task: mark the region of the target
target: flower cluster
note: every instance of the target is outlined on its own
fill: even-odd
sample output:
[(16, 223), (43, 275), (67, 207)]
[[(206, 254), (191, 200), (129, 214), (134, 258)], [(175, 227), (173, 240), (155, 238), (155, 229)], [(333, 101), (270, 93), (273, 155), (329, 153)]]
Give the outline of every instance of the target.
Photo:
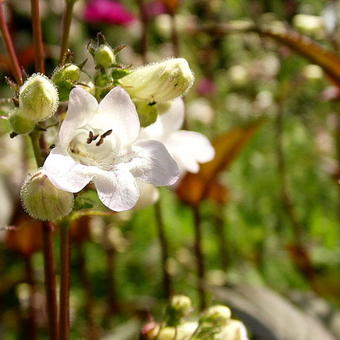
[[(23, 202), (28, 212), (35, 217), (39, 218), (38, 198), (46, 193), (43, 188), (47, 183), (56, 187), (56, 191), (48, 189), (48, 197), (51, 204), (52, 214), (45, 210), (39, 219), (45, 219), (50, 216), (54, 218), (66, 215), (71, 209), (60, 202), (53, 202), (53, 196), (58, 201), (64, 197), (62, 192), (77, 193), (86, 187), (89, 183), (93, 183), (103, 204), (110, 209), (117, 212), (131, 209), (135, 206), (143, 207), (140, 196), (151, 196), (147, 203), (153, 203), (158, 196), (154, 186), (173, 186), (184, 171), (198, 172), (200, 163), (210, 161), (214, 156), (214, 150), (207, 138), (196, 132), (181, 130), (184, 119), (184, 105), (181, 97), (193, 84), (193, 75), (186, 60), (181, 58), (168, 60), (131, 70), (124, 68), (116, 62), (116, 52), (101, 38), (90, 50), (96, 64), (97, 76), (105, 76), (107, 80), (103, 87), (95, 81), (95, 88), (77, 85), (82, 68), (72, 64), (66, 64), (55, 71), (51, 80), (42, 77), (43, 83), (35, 76), (29, 83), (35, 82), (30, 98), (26, 94), (28, 85), (24, 85), (20, 90), (19, 102), (29, 99), (30, 107), (36, 117), (29, 131), (38, 123), (55, 113), (57, 106), (52, 100), (57, 87), (62, 96), (62, 101), (68, 100), (68, 109), (59, 129), (57, 141), (38, 173), (27, 180), (23, 191)], [(32, 200), (29, 193), (34, 186), (40, 189)], [(34, 91), (35, 87), (39, 89), (39, 99)], [(62, 207), (60, 214), (53, 207)], [(25, 117), (30, 118), (34, 115), (28, 112)], [(71, 205), (74, 200), (68, 199)]]

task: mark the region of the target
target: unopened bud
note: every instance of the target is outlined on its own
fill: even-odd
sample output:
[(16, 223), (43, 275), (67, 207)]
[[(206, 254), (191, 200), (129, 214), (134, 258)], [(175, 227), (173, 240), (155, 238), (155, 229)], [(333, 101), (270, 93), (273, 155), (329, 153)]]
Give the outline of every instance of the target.
[(142, 127), (146, 127), (150, 125), (156, 121), (157, 117), (157, 110), (156, 103), (154, 102), (139, 101), (135, 101), (135, 103), (140, 122), (140, 123)]
[(108, 68), (115, 64), (116, 60), (115, 55), (112, 49), (109, 45), (105, 44), (101, 44), (96, 50), (94, 55), (94, 59), (97, 65), (102, 67), (104, 68)]
[(68, 100), (70, 91), (71, 91), (74, 85), (78, 80), (79, 82), (80, 74), (80, 68), (76, 65), (72, 64), (68, 64), (64, 65), (56, 69), (51, 78), (58, 90), (59, 95), (59, 99), (60, 101), (64, 101)]
[(221, 305), (216, 305), (207, 309), (203, 314), (201, 318), (201, 322), (204, 322), (212, 324), (214, 326), (223, 326), (227, 324), (230, 320), (231, 316), (231, 312), (229, 308), (225, 306)]
[(28, 120), (26, 116), (18, 107), (17, 109), (13, 110), (11, 114), (10, 113), (9, 121), (12, 128), (15, 133), (19, 134), (23, 134), (30, 133), (33, 129), (35, 125), (35, 122), (29, 119)]
[(59, 189), (54, 186), (46, 175), (40, 170), (39, 170), (27, 179), (21, 190), (21, 197), (23, 206), (29, 215), (36, 219), (46, 221), (51, 221), (68, 215), (72, 210), (74, 201), (73, 194)]
[(194, 79), (193, 74), (186, 60), (182, 58), (174, 58), (159, 63), (151, 64), (138, 68), (125, 77), (120, 80), (120, 83), (133, 98), (150, 102), (163, 102), (171, 100), (182, 95), (192, 86)]
[(52, 116), (56, 112), (58, 105), (58, 92), (55, 86), (52, 81), (45, 76), (40, 74), (34, 74), (28, 79), (20, 89), (19, 96), (19, 107), (23, 115), (24, 115), (29, 119), (35, 122), (45, 120)]
[(182, 295), (176, 295), (172, 297), (170, 304), (171, 308), (178, 312), (179, 313), (184, 316), (185, 315), (189, 313), (192, 308), (192, 305), (191, 300), (189, 297)]

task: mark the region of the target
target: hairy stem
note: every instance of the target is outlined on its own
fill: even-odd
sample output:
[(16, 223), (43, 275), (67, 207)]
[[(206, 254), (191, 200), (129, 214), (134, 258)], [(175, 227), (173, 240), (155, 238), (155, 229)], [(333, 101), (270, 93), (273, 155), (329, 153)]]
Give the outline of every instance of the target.
[(199, 207), (195, 206), (193, 207), (194, 229), (194, 251), (196, 260), (197, 274), (197, 289), (199, 297), (199, 309), (202, 310), (206, 307), (206, 273), (203, 253), (202, 246), (202, 221), (200, 212)]
[(161, 250), (161, 261), (162, 271), (163, 293), (165, 298), (168, 299), (170, 298), (172, 290), (172, 286), (173, 286), (170, 274), (168, 269), (169, 255), (169, 250), (167, 238), (166, 236), (164, 222), (161, 207), (160, 200), (154, 204), (155, 210), (155, 215), (159, 242)]
[(45, 283), (46, 301), (46, 305), (48, 317), (48, 321), (49, 333), (50, 340), (58, 340), (58, 324), (57, 301), (56, 280), (56, 276), (55, 259), (53, 245), (53, 233), (54, 225), (50, 222), (44, 222), (42, 226), (43, 247), (44, 269)]
[(174, 56), (177, 57), (180, 55), (179, 38), (176, 23), (176, 18), (175, 14), (171, 14), (171, 39), (173, 51)]
[(33, 31), (33, 38), (35, 53), (35, 68), (37, 72), (43, 73), (45, 72), (45, 68), (44, 61), (45, 57), (44, 50), (42, 34), (41, 23), (39, 3), (39, 0), (31, 0), (32, 25)]
[(62, 40), (60, 53), (59, 60), (59, 64), (62, 65), (65, 63), (65, 58), (68, 47), (69, 38), (72, 19), (73, 13), (74, 1), (66, 1), (66, 5), (64, 14), (63, 18), (62, 31)]
[(0, 3), (0, 27), (2, 35), (7, 52), (9, 56), (9, 60), (12, 74), (18, 84), (22, 84), (23, 82), (21, 69), (18, 60), (14, 46), (8, 27), (5, 16), (4, 9), (4, 3), (2, 0)]
[(40, 140), (40, 134), (38, 131), (34, 130), (29, 134), (32, 144), (33, 150), (37, 165), (38, 168), (42, 167), (44, 160), (41, 151), (40, 147), (40, 143), (39, 138)]
[(60, 297), (59, 301), (60, 305), (59, 312), (59, 328), (60, 340), (69, 340), (70, 320), (69, 302), (70, 290), (70, 252), (71, 254), (70, 242), (69, 225), (66, 223), (61, 223), (60, 228), (60, 259), (61, 271), (60, 276)]

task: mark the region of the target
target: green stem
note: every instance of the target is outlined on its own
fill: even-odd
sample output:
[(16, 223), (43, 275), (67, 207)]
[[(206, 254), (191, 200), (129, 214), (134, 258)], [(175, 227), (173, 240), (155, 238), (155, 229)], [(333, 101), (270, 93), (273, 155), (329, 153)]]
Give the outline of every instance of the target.
[(56, 280), (56, 276), (55, 259), (53, 247), (53, 233), (54, 225), (50, 222), (43, 222), (42, 228), (43, 242), (44, 273), (45, 279), (46, 305), (48, 318), (49, 336), (50, 340), (58, 340), (58, 322), (57, 303)]
[(73, 13), (74, 1), (66, 1), (66, 5), (64, 14), (63, 18), (62, 31), (62, 41), (59, 59), (59, 65), (63, 65), (65, 62), (65, 58), (68, 47), (69, 38), (72, 19)]
[(70, 323), (69, 320), (70, 315), (69, 310), (70, 283), (70, 252), (71, 254), (69, 227), (68, 223), (63, 222), (60, 226), (60, 262), (61, 266), (60, 283), (60, 297), (59, 301), (60, 305), (59, 314), (59, 328), (60, 340), (68, 340), (69, 338)]
[(176, 23), (176, 18), (175, 14), (171, 14), (171, 37), (173, 52), (174, 56), (177, 57), (180, 55), (179, 38)]
[(142, 28), (141, 47), (141, 52), (144, 65), (146, 62), (147, 64), (148, 41), (148, 34), (147, 36), (148, 30), (148, 16), (146, 10), (145, 5), (143, 0), (137, 0), (137, 2), (139, 9), (140, 16), (140, 20), (142, 24)]
[(39, 140), (40, 136), (40, 134), (38, 131), (34, 130), (29, 134), (31, 140), (34, 154), (38, 168), (42, 167), (44, 160), (41, 152)]
[(170, 274), (168, 269), (169, 255), (169, 250), (167, 238), (165, 233), (165, 229), (163, 217), (161, 207), (160, 200), (154, 205), (155, 209), (155, 215), (159, 242), (161, 250), (161, 260), (162, 270), (163, 292), (165, 299), (170, 299), (172, 288), (172, 282)]
[(43, 42), (41, 24), (40, 11), (39, 4), (39, 0), (31, 0), (32, 25), (33, 31), (33, 38), (35, 54), (35, 68), (37, 72), (44, 73), (45, 71), (44, 58), (45, 58)]
[(4, 2), (0, 2), (0, 27), (3, 38), (9, 58), (10, 63), (11, 71), (18, 84), (22, 84), (23, 82), (21, 69), (18, 60), (15, 50), (14, 46), (6, 21), (4, 10)]

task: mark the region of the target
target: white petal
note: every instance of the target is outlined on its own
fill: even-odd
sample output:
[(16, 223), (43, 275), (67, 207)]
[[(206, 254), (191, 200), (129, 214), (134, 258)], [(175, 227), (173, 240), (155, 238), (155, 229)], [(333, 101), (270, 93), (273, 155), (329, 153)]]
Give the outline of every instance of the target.
[(78, 128), (86, 124), (97, 112), (98, 108), (98, 104), (94, 96), (93, 96), (85, 90), (80, 87), (75, 87), (70, 93), (68, 106), (68, 110), (65, 118), (61, 126), (59, 133), (59, 138), (61, 145), (68, 145), (69, 141), (72, 139), (74, 131)]
[(146, 207), (153, 204), (158, 201), (160, 194), (159, 196), (159, 191), (156, 187), (151, 184), (143, 182), (139, 180), (137, 180), (137, 184), (139, 189), (140, 195), (140, 196), (134, 208), (138, 210)]
[(172, 185), (177, 181), (179, 175), (179, 171), (176, 163), (170, 155), (164, 145), (157, 141), (150, 140), (146, 141), (140, 141), (133, 146), (133, 151), (135, 152), (135, 156), (129, 164), (130, 165), (130, 169), (134, 176), (146, 182), (157, 186)]
[(120, 140), (123, 145), (128, 145), (135, 141), (138, 136), (140, 129), (140, 124), (137, 112), (135, 106), (126, 91), (119, 87), (115, 87), (103, 98), (99, 105), (99, 114), (96, 118), (97, 122), (99, 117), (104, 125), (99, 127), (107, 129), (112, 129), (114, 133)]
[(73, 158), (66, 154), (60, 147), (55, 147), (50, 153), (44, 163), (43, 169), (48, 177), (55, 186), (62, 190), (70, 192), (78, 192), (84, 188), (93, 178), (93, 174), (91, 174), (91, 168), (81, 164), (75, 162)]
[(123, 211), (128, 210), (134, 207), (139, 197), (139, 191), (135, 180), (131, 173), (126, 168), (121, 168), (114, 171), (98, 171), (95, 177), (94, 182), (97, 189), (98, 195), (103, 204), (113, 211)]
[(168, 150), (177, 162), (180, 168), (182, 168), (187, 171), (195, 173), (199, 171), (199, 167), (198, 163), (204, 163), (210, 161), (214, 158), (215, 151), (210, 142), (205, 136), (197, 132), (180, 130), (175, 132), (170, 135), (165, 143)]
[(179, 97), (179, 98), (174, 99), (171, 103), (170, 107), (167, 112), (162, 114), (158, 115), (156, 122), (152, 124), (147, 127), (142, 129), (140, 137), (143, 139), (153, 139), (157, 140), (162, 141), (171, 133), (180, 129), (183, 123), (184, 119), (184, 106), (183, 99)]

